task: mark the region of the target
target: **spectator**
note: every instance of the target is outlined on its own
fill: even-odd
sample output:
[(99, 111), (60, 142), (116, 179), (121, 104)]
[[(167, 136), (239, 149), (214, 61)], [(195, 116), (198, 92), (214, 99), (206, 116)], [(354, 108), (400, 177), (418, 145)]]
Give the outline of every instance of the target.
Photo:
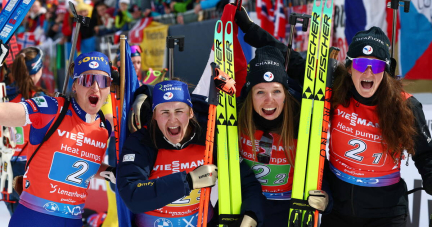
[(115, 28), (118, 30), (126, 31), (129, 30), (129, 23), (132, 22), (132, 16), (128, 11), (128, 7), (130, 3), (130, 0), (121, 0), (119, 1), (120, 7), (119, 5), (119, 10), (115, 18)]
[(66, 12), (66, 8), (64, 5), (60, 5), (56, 8), (54, 22), (48, 30), (46, 34), (47, 37), (53, 39), (51, 40), (56, 40), (62, 37), (61, 28), (63, 21), (65, 15), (67, 11)]
[(170, 3), (170, 10), (173, 12), (181, 13), (186, 11), (189, 10), (193, 9), (193, 5), (194, 1), (190, 0), (186, 0), (182, 2), (178, 1), (179, 2), (174, 1)]
[[(80, 41), (81, 46), (80, 51), (81, 49), (81, 53), (86, 53), (96, 51), (96, 47), (95, 32), (94, 28), (96, 24), (96, 20), (91, 20), (89, 26), (90, 27), (82, 26), (81, 25), (80, 33), (81, 43)], [(84, 17), (91, 17), (91, 13), (93, 9), (92, 5), (87, 4), (82, 1), (81, 1), (77, 4), (76, 8), (78, 15), (80, 15)]]
[(109, 13), (108, 9), (109, 9), (107, 5), (106, 4), (102, 2), (98, 2), (95, 6), (96, 12), (95, 16), (92, 18), (95, 18), (96, 22), (95, 31), (98, 36), (101, 36), (115, 32), (114, 31), (114, 20), (113, 16)]
[(37, 29), (36, 28), (40, 26), (42, 28), (43, 28), (45, 17), (45, 15), (47, 12), (46, 8), (42, 7), (40, 0), (36, 0), (30, 10), (29, 15), (27, 20), (27, 24), (26, 29), (28, 32), (33, 32)]
[(200, 11), (216, 7), (220, 0), (201, 0), (199, 3), (194, 6), (194, 11), (197, 15)]

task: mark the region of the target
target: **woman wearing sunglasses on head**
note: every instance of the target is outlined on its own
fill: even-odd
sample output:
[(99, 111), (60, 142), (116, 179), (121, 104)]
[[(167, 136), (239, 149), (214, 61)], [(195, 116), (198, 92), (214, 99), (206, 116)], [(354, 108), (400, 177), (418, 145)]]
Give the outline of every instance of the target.
[[(142, 52), (141, 47), (137, 45), (134, 45), (130, 47), (131, 49), (131, 59), (139, 82), (141, 86), (142, 85), (143, 77), (142, 79), (141, 62), (141, 54)], [(116, 64), (119, 69), (120, 65), (120, 50), (119, 49), (117, 53)]]
[[(89, 52), (76, 58), (73, 72), (72, 98), (68, 99), (61, 97), (54, 98), (46, 96), (42, 96), (26, 100), (19, 103), (0, 103), (0, 125), (9, 126), (21, 126), (30, 124), (30, 135), (27, 166), (22, 182), (16, 182), (17, 186), (23, 184), (23, 189), (20, 199), (20, 203), (10, 221), (9, 226), (82, 226), (81, 215), (87, 195), (87, 190), (90, 179), (95, 176), (101, 179), (100, 172), (105, 171), (111, 181), (116, 181), (111, 168), (105, 164), (101, 164), (106, 147), (107, 140), (111, 129), (110, 125), (99, 111), (108, 95), (111, 82), (110, 74), (111, 70), (106, 56), (98, 52)], [(53, 132), (48, 139), (44, 136), (51, 131)], [(48, 129), (55, 128), (55, 132)], [(59, 117), (62, 121), (56, 121)]]
[(407, 158), (402, 154), (405, 149), (412, 158), (423, 179), (423, 185), (427, 193), (432, 194), (432, 146), (421, 103), (403, 90), (401, 81), (389, 75), (390, 58), (389, 49), (390, 42), (388, 38), (380, 28), (373, 27), (368, 30), (359, 32), (354, 36), (348, 50), (345, 66), (340, 66), (336, 72), (332, 101), (331, 134), (329, 146), (330, 152), (330, 168), (329, 179), (334, 201), (332, 213), (323, 216), (321, 226), (385, 226), (398, 227), (406, 226), (408, 210), (407, 186), (400, 174), (401, 160)]

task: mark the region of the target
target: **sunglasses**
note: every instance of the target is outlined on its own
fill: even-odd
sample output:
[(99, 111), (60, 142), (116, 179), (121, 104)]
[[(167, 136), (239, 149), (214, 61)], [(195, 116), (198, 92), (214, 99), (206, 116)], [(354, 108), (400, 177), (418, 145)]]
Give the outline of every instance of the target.
[(372, 68), (372, 72), (375, 74), (377, 74), (382, 73), (385, 69), (387, 62), (378, 59), (362, 58), (351, 58), (347, 56), (347, 58), (353, 62), (352, 67), (353, 65), (353, 68), (362, 73), (366, 71), (366, 70), (369, 66)]
[(131, 49), (131, 54), (135, 54), (138, 53), (138, 54), (142, 53), (142, 51), (140, 47), (141, 46), (134, 46), (136, 45), (130, 47)]
[(78, 84), (79, 84), (85, 87), (90, 87), (94, 84), (95, 80), (98, 84), (99, 88), (105, 88), (110, 87), (112, 80), (112, 78), (106, 75), (96, 74), (81, 74), (78, 78)]

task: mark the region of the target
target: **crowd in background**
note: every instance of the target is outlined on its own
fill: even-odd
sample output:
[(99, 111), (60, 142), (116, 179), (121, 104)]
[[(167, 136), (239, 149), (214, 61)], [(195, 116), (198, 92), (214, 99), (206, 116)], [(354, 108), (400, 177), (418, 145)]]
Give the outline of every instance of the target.
[[(85, 53), (93, 51), (99, 51), (104, 52), (101, 47), (102, 38), (115, 34), (125, 34), (144, 18), (151, 18), (158, 22), (157, 18), (165, 18), (169, 17), (173, 19), (168, 21), (158, 21), (173, 24), (183, 24), (184, 20), (182, 15), (185, 13), (193, 14), (196, 19), (204, 10), (209, 9), (216, 11), (216, 8), (221, 9), (229, 0), (203, 0), (199, 1), (187, 0), (146, 0), (142, 1), (136, 0), (36, 0), (18, 29), (15, 32), (18, 48), (21, 49), (32, 46), (38, 46), (45, 51), (43, 76), (39, 85), (54, 93), (62, 84), (63, 73), (72, 45), (72, 35), (75, 28), (75, 23), (71, 12), (69, 8), (69, 1), (74, 4), (78, 15), (91, 18), (89, 26), (81, 26), (76, 49), (78, 53)], [(201, 16), (200, 20), (206, 19)]]

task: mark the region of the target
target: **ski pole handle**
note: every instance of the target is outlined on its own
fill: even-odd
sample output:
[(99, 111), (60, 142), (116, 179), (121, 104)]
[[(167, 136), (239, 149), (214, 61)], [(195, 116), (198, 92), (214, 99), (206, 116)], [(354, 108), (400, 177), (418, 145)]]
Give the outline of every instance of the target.
[(287, 55), (285, 61), (285, 68), (286, 72), (288, 70), (289, 60), (290, 55), (292, 48), (292, 41), (294, 36), (294, 32), (295, 26), (297, 23), (302, 23), (302, 31), (307, 31), (309, 20), (311, 17), (311, 15), (305, 14), (303, 14), (291, 13), (289, 19), (289, 23), (291, 27), (290, 35), (288, 43)]
[[(410, 0), (392, 0), (388, 3), (387, 8), (393, 9), (393, 14), (392, 33), (391, 49), (390, 70), (390, 74), (394, 77), (395, 77), (396, 65), (397, 63), (395, 58), (394, 60), (394, 46), (395, 40), (396, 28), (397, 22), (396, 24), (397, 11), (399, 8), (399, 6), (404, 6), (404, 11), (405, 13), (409, 12), (410, 6)], [(403, 3), (403, 5), (398, 3), (401, 2)]]
[(67, 87), (69, 79), (69, 67), (72, 63), (74, 60), (75, 50), (79, 32), (80, 30), (81, 24), (87, 27), (89, 26), (90, 22), (90, 18), (88, 17), (84, 17), (80, 15), (77, 14), (74, 4), (71, 2), (69, 2), (69, 6), (70, 10), (71, 11), (76, 22), (76, 24), (75, 33), (73, 34), (72, 43), (72, 47), (71, 47), (69, 59), (68, 64), (66, 67), (66, 75), (63, 86), (62, 93), (66, 94)]
[(184, 49), (184, 42), (185, 36), (168, 36), (166, 39), (166, 44), (169, 51), (169, 80), (173, 80), (172, 79), (174, 76), (174, 65), (173, 60), (174, 62), (174, 58), (173, 54), (175, 45), (178, 45), (179, 47), (179, 51), (183, 51)]

